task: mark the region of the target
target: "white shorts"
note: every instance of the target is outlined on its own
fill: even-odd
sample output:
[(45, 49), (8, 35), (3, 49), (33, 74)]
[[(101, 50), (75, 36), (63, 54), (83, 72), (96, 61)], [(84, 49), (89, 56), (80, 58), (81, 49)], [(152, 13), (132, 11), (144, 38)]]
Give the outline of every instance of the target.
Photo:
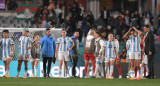
[(37, 60), (41, 60), (39, 58), (35, 58), (35, 59), (30, 56), (30, 61), (32, 62)]
[(6, 57), (2, 57), (2, 61), (6, 61), (8, 58), (12, 59), (12, 58), (8, 56)]
[(65, 61), (69, 61), (69, 51), (59, 51), (58, 54), (58, 59), (61, 60)]
[(116, 59), (114, 58), (116, 57), (110, 57), (112, 58), (107, 57), (107, 59), (105, 56), (105, 62), (109, 62)]
[(131, 59), (140, 60), (141, 58), (141, 52), (130, 52), (129, 55), (129, 59)]
[(103, 62), (103, 61), (101, 57), (96, 57), (96, 62), (104, 63)]
[(148, 63), (148, 58), (146, 54), (144, 53), (142, 61), (142, 64), (143, 62), (146, 66)]

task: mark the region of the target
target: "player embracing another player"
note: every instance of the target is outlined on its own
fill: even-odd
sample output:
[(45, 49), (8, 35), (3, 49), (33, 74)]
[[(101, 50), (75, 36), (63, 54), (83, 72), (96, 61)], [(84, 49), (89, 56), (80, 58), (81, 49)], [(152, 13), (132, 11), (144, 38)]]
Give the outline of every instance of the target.
[(103, 47), (104, 47), (103, 50), (102, 55), (102, 59), (105, 60), (105, 67), (106, 75), (106, 79), (112, 79), (115, 77), (112, 76), (114, 68), (114, 65), (115, 59), (118, 59), (116, 46), (115, 42), (113, 38), (113, 34), (111, 33), (109, 33), (108, 36), (108, 38)]
[(5, 67), (5, 75), (2, 77), (9, 78), (10, 63), (12, 59), (12, 58), (14, 55), (14, 43), (12, 39), (10, 38), (9, 37), (9, 31), (7, 30), (3, 30), (2, 33), (2, 37), (3, 37), (0, 41), (0, 45), (2, 45), (2, 59), (4, 63)]
[[(141, 71), (140, 67), (141, 53), (140, 43), (141, 41), (140, 34), (141, 36), (142, 32), (138, 30), (134, 27), (131, 27), (129, 30), (123, 37), (124, 38), (128, 39), (129, 38), (131, 42), (130, 47), (130, 51), (129, 49), (130, 53), (129, 51), (129, 56), (131, 68), (130, 72), (131, 78), (128, 79), (133, 80), (135, 80), (135, 69), (136, 67), (138, 71), (137, 72), (138, 74), (137, 79), (138, 81), (141, 77), (140, 69)], [(130, 35), (128, 34), (132, 31), (134, 31), (133, 35), (128, 36)], [(135, 60), (136, 62), (134, 65)]]

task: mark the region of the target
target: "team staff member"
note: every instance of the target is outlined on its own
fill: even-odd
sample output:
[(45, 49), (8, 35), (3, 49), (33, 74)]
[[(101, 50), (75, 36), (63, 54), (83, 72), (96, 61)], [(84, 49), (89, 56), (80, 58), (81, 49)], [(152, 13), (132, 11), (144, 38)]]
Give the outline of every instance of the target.
[[(43, 64), (44, 76), (45, 77), (50, 77), (49, 74), (50, 72), (52, 59), (55, 58), (56, 44), (55, 38), (51, 35), (51, 33), (50, 29), (46, 29), (46, 33), (44, 37), (42, 38), (40, 42), (42, 51)], [(46, 64), (48, 60), (48, 64), (47, 73), (46, 72)]]

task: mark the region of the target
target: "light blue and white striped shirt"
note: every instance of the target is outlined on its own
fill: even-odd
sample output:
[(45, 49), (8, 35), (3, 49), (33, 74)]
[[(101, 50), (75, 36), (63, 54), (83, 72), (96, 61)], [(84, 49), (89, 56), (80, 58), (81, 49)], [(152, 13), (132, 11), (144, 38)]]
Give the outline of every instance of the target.
[(12, 53), (11, 49), (12, 47), (10, 46), (14, 45), (14, 43), (12, 39), (10, 38), (4, 39), (4, 38), (0, 40), (0, 44), (2, 45), (2, 57), (10, 57), (11, 52)]
[(31, 54), (31, 49), (29, 49), (27, 50), (28, 47), (31, 47), (31, 43), (33, 43), (35, 41), (29, 37), (27, 37), (21, 36), (19, 40), (20, 44), (19, 54)]
[(73, 40), (69, 37), (61, 37), (57, 39), (57, 44), (59, 44), (59, 51), (68, 51), (69, 46), (69, 42), (71, 42), (72, 44)]
[(141, 39), (139, 35), (135, 36), (131, 35), (130, 38), (131, 41), (130, 52), (140, 52), (141, 51), (140, 44)]
[(104, 45), (105, 49), (105, 58), (115, 58), (116, 57), (115, 52), (115, 50), (116, 46), (114, 41), (106, 41)]

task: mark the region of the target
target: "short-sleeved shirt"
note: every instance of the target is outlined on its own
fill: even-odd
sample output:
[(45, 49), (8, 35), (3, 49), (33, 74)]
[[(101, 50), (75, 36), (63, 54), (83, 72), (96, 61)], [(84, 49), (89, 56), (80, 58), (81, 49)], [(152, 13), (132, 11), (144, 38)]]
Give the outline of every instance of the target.
[(20, 44), (19, 54), (31, 54), (31, 49), (29, 49), (27, 50), (28, 47), (31, 47), (31, 43), (33, 43), (35, 41), (29, 37), (27, 37), (21, 36), (19, 40)]
[(11, 50), (11, 46), (14, 45), (14, 41), (10, 38), (4, 39), (4, 38), (0, 40), (0, 45), (2, 45), (2, 57), (9, 57), (12, 52)]
[(127, 56), (129, 56), (130, 48), (131, 44), (131, 40), (129, 38), (126, 43), (127, 51)]
[(69, 46), (69, 42), (71, 42), (72, 44), (73, 40), (69, 37), (61, 37), (57, 39), (57, 44), (59, 44), (59, 48), (58, 51), (68, 51)]
[(116, 57), (115, 52), (115, 50), (113, 50), (117, 47), (116, 46), (114, 41), (106, 41), (104, 45), (105, 49), (105, 58), (115, 58)]
[(140, 52), (141, 51), (140, 44), (141, 39), (139, 35), (135, 36), (131, 35), (130, 38), (131, 41), (130, 52)]

